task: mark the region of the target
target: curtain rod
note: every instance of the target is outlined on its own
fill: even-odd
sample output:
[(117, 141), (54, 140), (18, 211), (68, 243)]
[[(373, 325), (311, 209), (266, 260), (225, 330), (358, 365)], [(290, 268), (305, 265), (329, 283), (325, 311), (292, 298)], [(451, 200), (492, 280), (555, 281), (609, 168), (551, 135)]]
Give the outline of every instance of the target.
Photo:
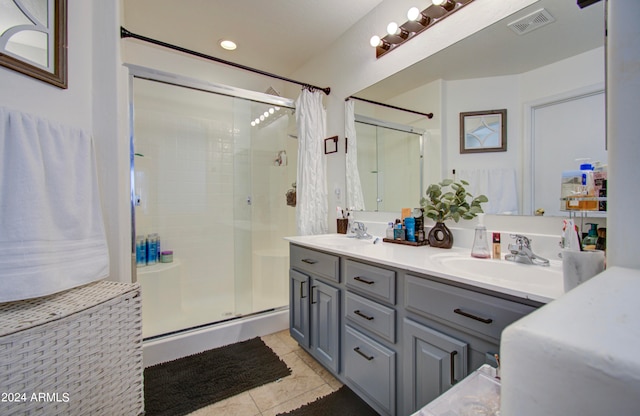
[(305, 88), (312, 90), (318, 90), (323, 92), (327, 95), (329, 95), (331, 90), (330, 87), (323, 88), (284, 77), (264, 71), (218, 58), (178, 46), (163, 42), (158, 40), (133, 33), (121, 26), (121, 38), (132, 38), (140, 40), (188, 54), (209, 60), (228, 65), (262, 75), (303, 86)]
[(415, 114), (424, 116), (428, 118), (429, 119), (433, 118), (433, 113), (423, 113), (412, 110), (407, 109), (391, 105), (374, 101), (353, 96), (350, 96), (344, 100), (347, 101), (350, 99), (353, 99), (363, 101), (368, 103), (386, 107)]

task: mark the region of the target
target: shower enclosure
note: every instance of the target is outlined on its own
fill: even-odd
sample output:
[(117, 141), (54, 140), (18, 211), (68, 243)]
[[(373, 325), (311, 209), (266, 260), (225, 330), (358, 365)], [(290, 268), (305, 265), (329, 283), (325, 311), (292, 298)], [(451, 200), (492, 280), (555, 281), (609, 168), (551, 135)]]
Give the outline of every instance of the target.
[(355, 126), (357, 138), (357, 153), (358, 167), (365, 206), (367, 211), (387, 211), (400, 212), (403, 207), (414, 207), (420, 198), (423, 187), (423, 142), (425, 131), (409, 126), (384, 121), (355, 114)]
[(192, 80), (129, 65), (132, 112), (131, 128), (133, 228), (137, 237), (158, 233), (160, 241), (160, 251), (173, 251), (173, 262), (151, 264), (135, 268), (143, 292), (143, 338), (148, 339), (288, 306), (288, 246), (282, 237), (295, 234), (295, 208), (287, 206), (285, 195), (296, 179), (297, 142), (291, 133), (295, 127), (292, 113), (293, 101), (280, 97)]

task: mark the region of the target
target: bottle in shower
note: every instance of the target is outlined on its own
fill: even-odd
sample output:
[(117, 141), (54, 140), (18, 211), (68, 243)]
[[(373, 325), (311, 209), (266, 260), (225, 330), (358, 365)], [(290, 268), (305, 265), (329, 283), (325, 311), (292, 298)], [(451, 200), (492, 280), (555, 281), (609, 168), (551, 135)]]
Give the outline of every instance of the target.
[(136, 236), (136, 267), (142, 267), (146, 266), (146, 240), (145, 236)]
[(486, 228), (483, 223), (484, 214), (478, 214), (478, 223), (475, 229), (475, 233), (474, 240), (471, 252), (471, 257), (482, 258), (490, 258), (491, 254), (489, 250), (489, 245), (487, 239), (487, 232)]
[(149, 234), (147, 237), (147, 264), (152, 265), (157, 263), (157, 234)]

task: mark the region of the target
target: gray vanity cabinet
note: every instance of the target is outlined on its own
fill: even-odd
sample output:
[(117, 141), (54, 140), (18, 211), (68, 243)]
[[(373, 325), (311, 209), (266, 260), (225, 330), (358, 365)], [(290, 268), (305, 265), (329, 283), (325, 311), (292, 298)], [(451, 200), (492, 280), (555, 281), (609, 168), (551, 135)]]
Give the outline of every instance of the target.
[[(384, 416), (407, 416), (413, 414), (483, 364), (496, 365), (494, 354), (499, 353), (500, 337), (505, 327), (541, 306), (534, 302), (432, 276), (350, 256), (339, 255), (291, 244), (290, 295), (290, 333), (299, 343), (334, 375)], [(418, 248), (415, 255), (423, 255)]]
[(321, 363), (329, 369), (337, 373), (339, 369), (340, 347), (340, 290), (325, 281), (339, 282), (339, 257), (292, 245), (290, 251), (291, 268), (290, 272), (290, 334), (300, 345), (304, 347)]
[(404, 323), (405, 403), (409, 408), (411, 412), (415, 412), (446, 391), (467, 375), (467, 359), (468, 344), (445, 334), (409, 319), (405, 318)]

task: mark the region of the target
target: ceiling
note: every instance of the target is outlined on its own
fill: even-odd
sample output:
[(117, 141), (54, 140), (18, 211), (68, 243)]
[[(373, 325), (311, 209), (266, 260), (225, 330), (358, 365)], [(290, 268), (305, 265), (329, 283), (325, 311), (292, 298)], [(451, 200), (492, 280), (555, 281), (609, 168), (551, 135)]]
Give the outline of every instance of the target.
[[(354, 24), (384, 0), (381, 0), (173, 0), (124, 0), (124, 26), (131, 32), (265, 71), (284, 76), (288, 76), (308, 61), (318, 52), (326, 49)], [(234, 51), (226, 51), (219, 46), (220, 39), (232, 39), (239, 47)]]
[[(265, 71), (284, 76), (290, 75), (312, 58), (315, 54), (328, 48), (364, 16), (378, 6), (383, 0), (151, 0), (124, 0), (124, 26), (131, 32)], [(488, 28), (357, 94), (361, 97), (381, 101), (437, 79), (460, 79), (521, 73), (602, 46), (604, 41), (603, 1), (581, 10), (574, 0), (540, 0), (529, 7)], [(516, 34), (505, 25), (542, 7), (546, 8), (557, 21), (524, 35)], [(232, 52), (221, 49), (219, 42), (222, 38), (234, 40), (239, 48)]]

